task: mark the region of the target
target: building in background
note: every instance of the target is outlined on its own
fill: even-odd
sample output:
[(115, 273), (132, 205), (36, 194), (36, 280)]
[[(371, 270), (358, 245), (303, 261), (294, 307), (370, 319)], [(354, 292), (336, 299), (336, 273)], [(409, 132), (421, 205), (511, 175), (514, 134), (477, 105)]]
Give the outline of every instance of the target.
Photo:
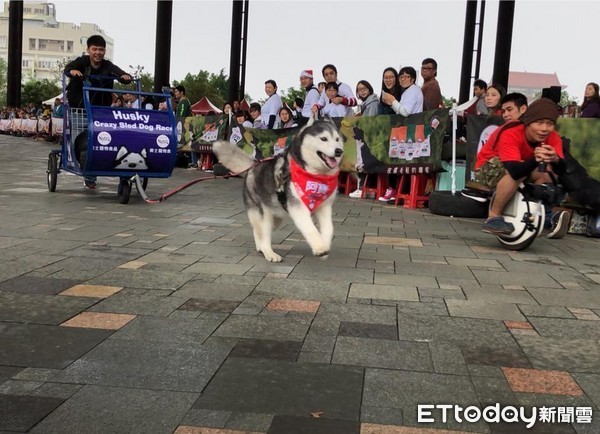
[[(114, 51), (114, 41), (101, 29), (97, 25), (89, 23), (82, 23), (78, 25), (71, 23), (61, 23), (56, 21), (56, 9), (54, 4), (42, 1), (30, 2), (25, 1), (23, 7), (23, 36), (22, 59), (22, 81), (25, 82), (32, 78), (39, 80), (43, 79), (58, 80), (62, 66), (68, 61), (85, 53), (87, 38), (94, 34), (101, 34), (106, 40), (106, 59), (112, 59)], [(9, 11), (9, 1), (4, 1), (3, 10), (0, 14), (0, 57), (7, 61), (8, 57)]]
[(556, 74), (543, 73), (521, 72), (510, 71), (508, 81), (508, 92), (520, 92), (526, 96), (530, 102), (537, 95), (541, 94), (542, 89), (554, 86), (558, 86), (565, 90), (566, 86), (562, 86)]

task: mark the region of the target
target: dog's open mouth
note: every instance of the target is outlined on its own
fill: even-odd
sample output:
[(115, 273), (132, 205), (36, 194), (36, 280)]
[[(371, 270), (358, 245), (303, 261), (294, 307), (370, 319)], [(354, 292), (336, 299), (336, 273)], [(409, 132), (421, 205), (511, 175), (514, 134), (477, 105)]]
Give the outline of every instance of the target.
[(330, 169), (334, 169), (338, 166), (338, 162), (336, 158), (335, 157), (331, 157), (319, 151), (317, 151), (317, 155), (323, 160), (326, 166)]

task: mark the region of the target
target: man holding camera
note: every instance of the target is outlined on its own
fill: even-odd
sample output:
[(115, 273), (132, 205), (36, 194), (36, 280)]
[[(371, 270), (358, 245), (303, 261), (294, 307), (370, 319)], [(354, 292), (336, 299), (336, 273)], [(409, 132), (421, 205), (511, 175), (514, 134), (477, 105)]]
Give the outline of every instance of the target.
[[(506, 222), (502, 216), (502, 211), (517, 191), (520, 184), (529, 178), (536, 184), (552, 183), (548, 170), (558, 175), (566, 170), (562, 147), (562, 141), (555, 128), (559, 112), (558, 106), (551, 99), (541, 98), (531, 104), (527, 110), (520, 118), (520, 122), (510, 122), (497, 129), (488, 140), (488, 145), (481, 149), (477, 157), (475, 177), (477, 181), (496, 191), (494, 201), (489, 211), (487, 220), (483, 224), (482, 231), (497, 235), (511, 234), (514, 230), (513, 225)], [(562, 238), (568, 230), (568, 212), (560, 211), (551, 216), (551, 229), (548, 238)]]

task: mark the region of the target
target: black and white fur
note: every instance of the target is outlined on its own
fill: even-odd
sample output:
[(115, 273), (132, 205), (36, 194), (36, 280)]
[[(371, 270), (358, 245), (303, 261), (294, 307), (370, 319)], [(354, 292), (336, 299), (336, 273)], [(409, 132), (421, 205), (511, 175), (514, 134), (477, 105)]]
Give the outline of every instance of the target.
[(258, 163), (249, 155), (235, 145), (228, 142), (221, 141), (213, 144), (213, 150), (222, 164), (234, 173), (240, 173), (248, 170), (244, 181), (243, 198), (253, 230), (256, 249), (263, 254), (266, 260), (272, 262), (281, 262), (282, 257), (272, 250), (272, 230), (280, 224), (287, 212), (306, 240), (315, 256), (326, 257), (329, 253), (334, 232), (332, 217), (332, 207), (337, 191), (325, 200), (314, 212), (319, 228), (316, 227), (309, 210), (298, 196), (293, 185), (291, 185), (289, 164), (291, 159), (308, 172), (320, 175), (335, 175), (338, 171), (343, 152), (343, 141), (335, 125), (330, 121), (312, 121), (300, 131), (289, 148), (283, 153), (269, 160)]

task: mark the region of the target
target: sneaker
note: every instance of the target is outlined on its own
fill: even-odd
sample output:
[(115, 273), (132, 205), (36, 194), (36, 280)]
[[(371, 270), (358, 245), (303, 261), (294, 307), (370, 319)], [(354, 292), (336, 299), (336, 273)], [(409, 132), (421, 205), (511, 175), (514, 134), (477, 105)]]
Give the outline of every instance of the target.
[(570, 216), (568, 212), (563, 210), (554, 213), (551, 218), (551, 231), (547, 234), (547, 238), (554, 239), (560, 239), (564, 237), (568, 231), (569, 227), (569, 218)]
[(502, 216), (488, 218), (483, 224), (482, 229), (483, 232), (492, 234), (497, 235), (508, 235), (514, 232), (514, 227), (511, 223), (507, 223)]
[(188, 169), (196, 169), (198, 168), (198, 164), (194, 164), (190, 163), (189, 165), (188, 163)]
[(378, 198), (378, 201), (386, 202), (395, 198), (396, 194), (396, 190), (388, 187), (384, 195)]
[(466, 197), (482, 203), (488, 202), (489, 198), (489, 192), (486, 192), (469, 188), (468, 188), (461, 191), (461, 194)]
[(350, 193), (349, 194), (348, 196), (352, 198), (362, 198), (362, 189), (356, 189), (356, 190)]
[(92, 181), (84, 181), (84, 184), (85, 188), (90, 189), (95, 189), (96, 187), (96, 182)]

